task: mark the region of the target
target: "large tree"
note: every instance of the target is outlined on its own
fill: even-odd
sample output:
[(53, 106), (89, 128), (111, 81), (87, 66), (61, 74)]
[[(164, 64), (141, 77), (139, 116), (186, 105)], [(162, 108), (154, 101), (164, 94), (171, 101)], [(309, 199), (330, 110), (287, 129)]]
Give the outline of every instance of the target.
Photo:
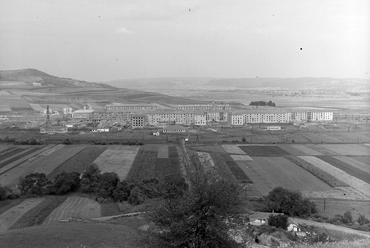
[(20, 190), (22, 195), (46, 195), (49, 193), (49, 189), (51, 185), (51, 181), (47, 179), (45, 174), (43, 173), (39, 173), (35, 172), (26, 176), (25, 178), (20, 178), (19, 182), (18, 187)]
[(149, 219), (154, 222), (159, 231), (154, 234), (161, 247), (190, 247), (195, 248), (206, 247), (238, 247), (239, 245), (230, 237), (229, 232), (230, 227), (227, 220), (237, 215), (242, 212), (242, 202), (239, 185), (225, 180), (211, 173), (201, 170), (196, 170), (187, 175), (190, 183), (188, 190), (181, 182), (179, 185), (180, 189), (175, 191), (173, 187), (177, 184), (178, 180), (168, 179), (168, 188), (149, 214)]

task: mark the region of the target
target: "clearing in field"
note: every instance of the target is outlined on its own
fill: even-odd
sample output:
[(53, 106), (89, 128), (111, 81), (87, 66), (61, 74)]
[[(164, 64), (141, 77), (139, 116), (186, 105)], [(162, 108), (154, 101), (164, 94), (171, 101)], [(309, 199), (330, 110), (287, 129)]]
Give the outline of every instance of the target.
[(316, 157), (312, 156), (299, 156), (299, 157), (308, 162), (334, 176), (347, 184), (355, 190), (357, 190), (359, 194), (361, 194), (368, 199), (370, 199), (370, 185), (367, 183), (354, 177), (330, 164)]
[(88, 198), (73, 196), (69, 197), (58, 207), (45, 219), (44, 224), (48, 224), (53, 222), (70, 219), (68, 218), (88, 219), (100, 217), (101, 208), (99, 203), (95, 201)]
[(45, 199), (43, 198), (31, 198), (25, 200), (16, 206), (8, 210), (2, 214), (0, 216), (0, 233), (2, 233), (9, 229), (22, 215), (39, 204)]
[(361, 156), (366, 156), (370, 155), (370, 148), (367, 148), (363, 146), (354, 144), (321, 144), (320, 146), (333, 152), (339, 155)]
[(100, 155), (93, 163), (98, 166), (102, 173), (109, 172), (115, 172), (119, 176), (120, 180), (125, 180), (129, 172), (137, 154), (140, 148), (139, 146), (111, 146)]
[(264, 176), (276, 186), (281, 186), (288, 189), (292, 190), (307, 191), (325, 191), (333, 189), (328, 184), (322, 181), (304, 169), (298, 166), (284, 157), (253, 157), (254, 161), (246, 164), (257, 169), (257, 166), (267, 173)]
[(241, 148), (244, 152), (250, 156), (279, 156), (290, 155), (289, 153), (277, 146), (240, 146), (240, 150)]
[(51, 173), (48, 176), (49, 179), (52, 179), (57, 175), (63, 172), (76, 172), (83, 173), (86, 168), (86, 167), (90, 166), (97, 157), (107, 149), (107, 147), (105, 146), (99, 146), (93, 145), (95, 146), (89, 146), (84, 149), (80, 152), (75, 155), (64, 162)]
[(366, 161), (370, 162), (368, 159), (370, 158), (370, 157), (362, 157), (356, 157), (338, 156), (334, 156), (334, 158), (350, 165), (365, 172), (370, 174), (370, 165), (369, 163), (367, 164), (357, 160), (359, 158), (360, 158), (360, 160), (365, 158), (367, 160), (364, 161)]
[(351, 175), (369, 184), (370, 184), (370, 174), (365, 172), (342, 161), (338, 160), (333, 157), (329, 156), (317, 156), (317, 157), (326, 162)]
[(235, 145), (221, 145), (222, 147), (227, 153), (232, 154), (246, 155), (246, 153), (241, 149), (237, 146)]

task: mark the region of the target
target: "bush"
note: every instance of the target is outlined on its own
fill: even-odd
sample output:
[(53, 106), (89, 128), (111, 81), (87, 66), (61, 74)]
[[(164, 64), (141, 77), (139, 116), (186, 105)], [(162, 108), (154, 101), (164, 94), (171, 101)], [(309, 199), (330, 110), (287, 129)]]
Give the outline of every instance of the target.
[(286, 230), (288, 226), (288, 217), (287, 215), (271, 214), (268, 219), (268, 225), (271, 226), (272, 226)]
[(51, 181), (47, 179), (45, 174), (43, 173), (36, 173), (38, 172), (27, 175), (25, 178), (20, 178), (19, 182), (18, 187), (20, 190), (22, 195), (38, 195), (40, 196), (49, 194), (50, 191)]
[(50, 193), (58, 195), (65, 194), (69, 192), (74, 191), (79, 188), (80, 184), (80, 175), (78, 172), (74, 172), (66, 173), (68, 172), (63, 172), (55, 176), (54, 182), (50, 188)]
[(352, 223), (353, 219), (352, 215), (350, 211), (346, 211), (343, 216), (343, 223), (347, 224)]

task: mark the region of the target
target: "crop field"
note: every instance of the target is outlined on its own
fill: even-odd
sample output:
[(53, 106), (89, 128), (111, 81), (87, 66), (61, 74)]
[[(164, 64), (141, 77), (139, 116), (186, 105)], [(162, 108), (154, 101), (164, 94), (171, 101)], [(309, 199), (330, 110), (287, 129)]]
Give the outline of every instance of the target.
[(253, 157), (254, 161), (246, 163), (250, 166), (262, 168), (266, 173), (266, 178), (270, 181), (275, 185), (281, 186), (285, 188), (293, 190), (305, 191), (325, 191), (330, 190), (333, 188), (302, 168), (293, 163), (287, 159), (283, 157)]
[[(364, 157), (355, 157), (339, 156), (335, 156), (332, 158), (334, 158), (352, 166), (358, 169), (370, 174), (370, 163), (367, 164), (357, 160), (359, 159), (357, 158), (363, 159)], [(365, 161), (370, 162), (368, 157), (367, 156), (367, 160), (365, 156), (365, 160)]]
[(10, 158), (5, 161), (0, 163), (0, 168), (2, 168), (26, 156), (30, 154), (32, 154), (37, 151), (41, 149), (42, 147), (39, 146), (37, 147), (30, 148), (20, 154), (17, 154), (17, 155)]
[(0, 112), (11, 112), (12, 111), (11, 108), (7, 105), (0, 105)]
[(253, 161), (253, 160), (250, 156), (246, 155), (230, 155), (231, 158), (235, 161)]
[(277, 146), (255, 146), (249, 145), (251, 146), (239, 146), (244, 152), (250, 156), (280, 156), (289, 155), (289, 153)]
[(17, 184), (20, 177), (27, 175), (36, 171), (44, 173), (47, 175), (58, 166), (63, 162), (78, 152), (81, 148), (72, 146), (68, 148), (66, 147), (56, 154), (49, 156), (37, 156), (42, 152), (52, 148), (54, 145), (49, 145), (35, 152), (23, 157), (20, 159), (4, 167), (0, 171), (0, 180), (6, 185), (13, 185)]
[(0, 157), (0, 161), (4, 161), (9, 158), (17, 154), (26, 150), (26, 148), (22, 148), (14, 147), (15, 148), (10, 148), (5, 150), (1, 152)]
[(220, 155), (224, 160), (226, 164), (237, 180), (243, 183), (252, 183), (252, 181), (247, 175), (233, 159), (227, 154), (220, 154)]
[(222, 147), (226, 152), (230, 154), (234, 154), (245, 155), (246, 153), (241, 149), (237, 146), (235, 145), (221, 145)]
[(136, 157), (127, 176), (127, 180), (140, 181), (146, 178), (151, 178), (155, 176), (155, 166), (157, 158), (158, 151), (155, 151), (148, 149), (147, 150), (145, 146), (142, 146), (138, 152)]
[(235, 178), (233, 174), (222, 157), (221, 157), (219, 153), (210, 153), (210, 155), (215, 165), (216, 170), (221, 177), (227, 180), (235, 180)]
[(369, 184), (370, 184), (370, 174), (365, 172), (342, 161), (338, 160), (333, 157), (329, 156), (316, 156), (320, 159), (328, 163), (345, 172)]
[(320, 146), (332, 151), (338, 155), (342, 155), (347, 156), (345, 155), (356, 156), (369, 156), (370, 154), (370, 147), (368, 148), (367, 148), (364, 146), (353, 144), (348, 144), (344, 145), (340, 144), (321, 144)]
[[(323, 155), (323, 154), (304, 145), (292, 145), (293, 148), (298, 150), (304, 153), (304, 155), (314, 155), (312, 156), (319, 155)], [(291, 154), (294, 155), (296, 154)]]
[(51, 212), (51, 213), (45, 220), (42, 224), (48, 224), (62, 220), (66, 220), (70, 218), (74, 218), (87, 219), (99, 217), (101, 216), (101, 209), (100, 204), (95, 201), (88, 198), (82, 197), (72, 196), (67, 198), (64, 202)]
[(45, 109), (41, 107), (40, 104), (31, 104), (30, 102), (29, 106), (36, 111), (42, 111)]
[(97, 157), (104, 152), (107, 148), (106, 146), (98, 146), (94, 145), (96, 146), (88, 146), (84, 149), (75, 155), (64, 162), (52, 172), (48, 175), (48, 179), (52, 179), (57, 175), (63, 172), (77, 172), (82, 173), (85, 169), (86, 167), (90, 166)]
[(364, 181), (360, 180), (355, 177), (350, 175), (345, 172), (326, 162), (316, 157), (312, 156), (299, 156), (299, 157), (308, 162), (328, 173), (349, 185), (352, 188), (357, 191), (368, 199), (370, 199), (370, 185)]
[(368, 166), (370, 166), (370, 156), (360, 156), (362, 157), (356, 156), (358, 157), (351, 157), (357, 161), (361, 162), (367, 165)]
[(101, 173), (110, 172), (116, 172), (121, 180), (126, 179), (127, 176), (138, 152), (140, 147), (138, 146), (111, 146), (100, 155), (93, 163), (97, 165), (101, 171)]
[(16, 221), (22, 217), (22, 215), (39, 204), (45, 199), (43, 198), (30, 198), (32, 199), (27, 199), (22, 202), (19, 204), (6, 211), (0, 215), (0, 224), (1, 222), (0, 229), (0, 233), (2, 233), (9, 229)]
[(85, 146), (66, 146), (58, 150), (58, 152), (54, 152), (52, 156), (47, 156), (37, 161), (37, 166), (34, 172), (43, 173), (46, 175), (48, 175), (55, 169), (69, 158), (75, 155), (85, 148), (83, 147)]
[(51, 213), (53, 211), (67, 199), (67, 196), (47, 196), (41, 203), (29, 210), (18, 219), (9, 229), (15, 229), (29, 227), (43, 224), (44, 221)]
[(215, 145), (213, 146), (190, 146), (190, 149), (197, 151), (209, 152), (214, 153), (212, 152), (217, 153), (225, 153), (225, 151), (221, 146)]
[(298, 149), (292, 145), (282, 144), (280, 144), (277, 146), (284, 150), (288, 153), (294, 156), (301, 156), (308, 155), (308, 154), (299, 149)]
[(335, 152), (324, 147), (319, 145), (311, 144), (307, 144), (309, 145), (305, 145), (308, 147), (319, 152), (322, 156), (323, 155), (331, 156), (340, 155), (336, 153)]

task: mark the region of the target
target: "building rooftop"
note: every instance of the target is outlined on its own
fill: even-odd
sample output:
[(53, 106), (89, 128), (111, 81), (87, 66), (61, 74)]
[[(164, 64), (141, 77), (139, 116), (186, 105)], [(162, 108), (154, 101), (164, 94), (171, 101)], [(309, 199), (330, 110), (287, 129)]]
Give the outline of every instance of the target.
[(94, 111), (92, 110), (88, 110), (80, 109), (82, 110), (77, 110), (72, 113), (91, 113)]
[(181, 126), (177, 125), (170, 125), (162, 128), (165, 130), (184, 130), (185, 128)]

